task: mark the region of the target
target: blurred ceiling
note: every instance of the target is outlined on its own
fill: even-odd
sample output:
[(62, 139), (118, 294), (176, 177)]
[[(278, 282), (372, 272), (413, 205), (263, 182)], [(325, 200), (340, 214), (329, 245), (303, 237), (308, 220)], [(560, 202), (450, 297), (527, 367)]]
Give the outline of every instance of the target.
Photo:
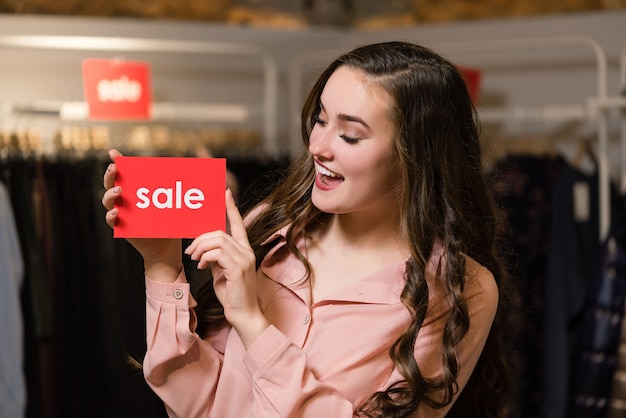
[(314, 25), (329, 25), (351, 28), (380, 29), (403, 26), (412, 26), (422, 23), (448, 22), (479, 19), (506, 18), (608, 10), (626, 9), (626, 0), (392, 0), (384, 2), (377, 0), (141, 0), (0, 0), (0, 14), (31, 14), (73, 16), (90, 16), (218, 22), (236, 25), (245, 25), (281, 28), (296, 28)]

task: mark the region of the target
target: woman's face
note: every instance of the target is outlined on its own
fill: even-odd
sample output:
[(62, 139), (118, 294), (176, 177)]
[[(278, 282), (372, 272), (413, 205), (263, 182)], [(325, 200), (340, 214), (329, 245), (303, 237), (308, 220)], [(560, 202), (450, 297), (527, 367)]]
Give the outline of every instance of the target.
[(312, 202), (320, 211), (338, 214), (357, 213), (389, 216), (397, 213), (398, 201), (396, 192), (400, 181), (400, 169), (398, 161), (394, 159), (393, 144), (395, 129), (390, 115), (391, 100), (387, 93), (368, 80), (364, 74), (354, 69), (342, 65), (331, 75), (322, 93), (320, 101), (321, 109), (320, 114), (314, 117), (315, 124), (310, 135), (309, 151), (314, 158), (316, 169), (315, 183), (312, 192)]

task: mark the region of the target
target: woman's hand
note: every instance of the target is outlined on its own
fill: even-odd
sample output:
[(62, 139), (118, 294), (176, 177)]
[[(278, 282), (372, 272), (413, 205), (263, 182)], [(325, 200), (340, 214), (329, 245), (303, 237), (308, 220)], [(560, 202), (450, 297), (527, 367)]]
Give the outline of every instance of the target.
[(226, 207), (230, 228), (230, 235), (222, 231), (215, 231), (204, 234), (195, 239), (185, 251), (193, 260), (198, 261), (198, 268), (211, 267), (214, 280), (214, 288), (217, 296), (224, 308), (225, 317), (238, 333), (246, 348), (270, 325), (258, 305), (256, 286), (256, 261), (254, 252), (249, 243), (244, 223), (235, 203), (231, 190), (226, 190)]
[[(144, 238), (128, 238), (127, 241), (140, 253), (143, 258), (146, 275), (152, 280), (163, 282), (172, 282), (176, 280), (182, 269), (182, 245), (180, 239)], [(115, 186), (115, 181), (117, 174), (117, 168), (115, 164), (115, 158), (122, 155), (119, 151), (113, 149), (108, 152), (112, 162), (107, 168), (104, 174), (103, 181), (105, 192), (102, 198), (102, 204), (107, 210), (105, 217), (106, 222), (112, 229), (118, 218), (119, 212), (115, 205), (116, 200), (123, 197), (123, 191), (120, 186)]]

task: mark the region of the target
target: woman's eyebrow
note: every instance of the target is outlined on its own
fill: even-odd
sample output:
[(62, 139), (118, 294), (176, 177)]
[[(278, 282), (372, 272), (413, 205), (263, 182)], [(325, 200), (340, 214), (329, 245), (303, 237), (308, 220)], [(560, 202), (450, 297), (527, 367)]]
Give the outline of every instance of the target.
[[(337, 115), (338, 119), (345, 121), (359, 123), (369, 130), (372, 130), (369, 126), (364, 120), (359, 117), (351, 115), (341, 113)], [(322, 103), (320, 99), (320, 104), (319, 104), (321, 112), (327, 113), (323, 103)]]
[(360, 118), (356, 116), (349, 115), (343, 114), (339, 114), (338, 117), (341, 120), (343, 120), (351, 122), (356, 122), (362, 124), (365, 128), (370, 129), (369, 125), (363, 120)]

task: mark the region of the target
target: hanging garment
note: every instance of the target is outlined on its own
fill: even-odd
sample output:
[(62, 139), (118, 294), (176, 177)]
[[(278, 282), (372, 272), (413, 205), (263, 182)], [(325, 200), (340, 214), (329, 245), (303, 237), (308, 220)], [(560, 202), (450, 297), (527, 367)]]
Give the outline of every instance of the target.
[(579, 341), (579, 349), (573, 366), (572, 387), (568, 417), (577, 418), (606, 418), (613, 379), (616, 369), (618, 351), (624, 315), (624, 302), (626, 295), (626, 215), (622, 209), (612, 224), (607, 238), (603, 244), (595, 273), (591, 278)]
[(23, 368), (23, 321), (20, 303), (20, 294), (23, 282), (24, 266), (12, 208), (8, 191), (4, 183), (0, 182), (0, 267), (0, 320), (0, 383), (0, 417), (6, 417), (17, 418), (25, 416), (26, 404), (26, 386)]
[(552, 205), (555, 181), (566, 163), (563, 158), (553, 155), (542, 156), (523, 154), (512, 154), (497, 161), (492, 168), (490, 175), (493, 181), (494, 195), (503, 213), (504, 217), (500, 232), (502, 243), (507, 246), (505, 250), (505, 261), (515, 285), (516, 294), (514, 298), (519, 304), (512, 319), (512, 345), (511, 349), (514, 354), (514, 370), (520, 397), (519, 416), (525, 418), (542, 418), (545, 393), (543, 382), (544, 370), (543, 355), (544, 291), (550, 234), (550, 220), (553, 213)]
[(552, 204), (553, 215), (550, 222), (550, 239), (544, 297), (545, 301), (545, 329), (544, 333), (545, 347), (545, 404), (546, 416), (552, 418), (565, 418), (569, 395), (572, 363), (577, 351), (588, 289), (591, 276), (597, 264), (600, 249), (599, 228), (598, 174), (584, 174), (574, 166), (566, 165), (555, 182)]
[(35, 160), (24, 156), (14, 155), (2, 161), (0, 173), (9, 191), (15, 219), (24, 265), (24, 281), (21, 293), (21, 303), (24, 322), (24, 371), (26, 375), (27, 401), (26, 415), (30, 418), (56, 418), (54, 403), (55, 399), (54, 392), (56, 388), (53, 379), (54, 355), (51, 343), (53, 332), (52, 296), (47, 281), (48, 273), (44, 266), (37, 233), (34, 212), (34, 196), (38, 194), (33, 179)]
[[(611, 391), (609, 401), (607, 418), (621, 418), (626, 416), (626, 311), (621, 320), (621, 325), (620, 340), (616, 356), (616, 368), (613, 377)], [(620, 219), (626, 218), (626, 197), (622, 197), (623, 200), (620, 209)], [(622, 241), (617, 243), (622, 250), (626, 247), (626, 242)], [(620, 232), (622, 237), (626, 238), (625, 231)], [(623, 274), (626, 272), (619, 272)]]

